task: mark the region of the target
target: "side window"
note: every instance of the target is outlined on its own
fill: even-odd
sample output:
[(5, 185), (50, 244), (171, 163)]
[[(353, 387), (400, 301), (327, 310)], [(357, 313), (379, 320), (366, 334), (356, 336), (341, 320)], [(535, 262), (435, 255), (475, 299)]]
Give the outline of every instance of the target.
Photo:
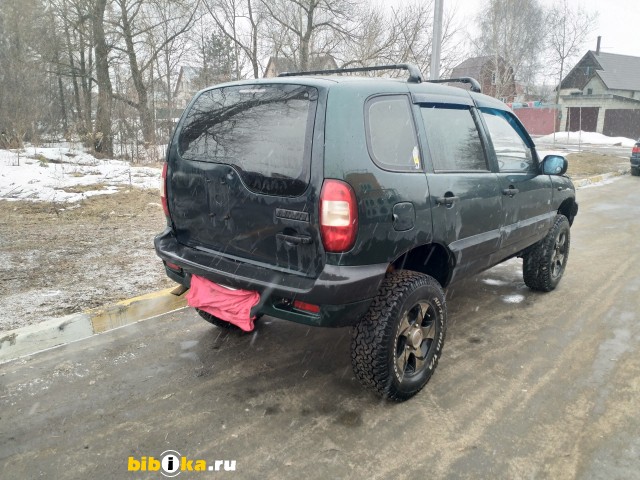
[(500, 172), (529, 172), (535, 170), (534, 162), (531, 151), (518, 131), (518, 127), (510, 118), (508, 113), (497, 110), (488, 110), (483, 109), (482, 114), (490, 134), (498, 162)]
[(480, 139), (476, 124), (469, 108), (465, 106), (422, 105), (421, 111), (424, 122), (426, 135), (435, 171), (488, 171), (487, 163)]
[(378, 96), (367, 101), (365, 108), (365, 122), (367, 133), (367, 142), (370, 154), (375, 163), (384, 169), (399, 171), (412, 171), (421, 170), (420, 158), (417, 139), (409, 101), (405, 95)]

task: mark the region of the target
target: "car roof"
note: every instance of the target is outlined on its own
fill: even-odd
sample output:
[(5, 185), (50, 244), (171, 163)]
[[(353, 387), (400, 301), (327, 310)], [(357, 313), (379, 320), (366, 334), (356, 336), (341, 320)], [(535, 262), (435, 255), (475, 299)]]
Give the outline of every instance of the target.
[(351, 89), (361, 84), (370, 90), (372, 85), (378, 86), (381, 94), (386, 91), (397, 92), (400, 85), (406, 85), (408, 92), (412, 94), (416, 103), (433, 101), (437, 99), (436, 103), (449, 103), (470, 105), (474, 103), (481, 108), (489, 108), (510, 111), (509, 107), (499, 100), (483, 94), (470, 91), (460, 87), (437, 83), (431, 83), (427, 81), (417, 83), (407, 82), (406, 78), (370, 77), (351, 75), (299, 75), (293, 76), (242, 80), (224, 83), (209, 87), (204, 90), (229, 86), (272, 84), (294, 84), (327, 89), (341, 88), (341, 86)]

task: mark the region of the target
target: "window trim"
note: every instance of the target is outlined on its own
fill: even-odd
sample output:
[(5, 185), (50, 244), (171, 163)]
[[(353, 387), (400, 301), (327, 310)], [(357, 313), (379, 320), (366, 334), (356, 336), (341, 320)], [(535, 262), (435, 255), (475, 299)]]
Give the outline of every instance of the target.
[(436, 108), (452, 110), (465, 110), (469, 112), (472, 120), (476, 128), (485, 163), (485, 169), (437, 169), (433, 160), (434, 155), (427, 134), (427, 126), (424, 121), (424, 118), (421, 118), (425, 135), (425, 140), (430, 156), (430, 160), (432, 169), (435, 174), (460, 173), (489, 174), (493, 173), (490, 163), (489, 153), (485, 141), (483, 126), (478, 120), (478, 116), (474, 106), (463, 104), (451, 104), (427, 102), (423, 102), (418, 105), (420, 109), (425, 108)]
[[(367, 98), (364, 103), (364, 116), (365, 136), (367, 149), (369, 156), (376, 166), (383, 170), (392, 172), (413, 173), (420, 173), (424, 174), (424, 162), (419, 140), (416, 122), (413, 112), (412, 103), (409, 98), (409, 94), (403, 93), (385, 93), (373, 95)], [(391, 165), (378, 159), (374, 153), (371, 139), (370, 124), (370, 108), (372, 104), (390, 98), (404, 98), (407, 106), (409, 115), (413, 128), (413, 134), (415, 146), (418, 150), (418, 154), (420, 159), (420, 163), (419, 168), (415, 168), (412, 164), (406, 167), (402, 167), (397, 165)]]

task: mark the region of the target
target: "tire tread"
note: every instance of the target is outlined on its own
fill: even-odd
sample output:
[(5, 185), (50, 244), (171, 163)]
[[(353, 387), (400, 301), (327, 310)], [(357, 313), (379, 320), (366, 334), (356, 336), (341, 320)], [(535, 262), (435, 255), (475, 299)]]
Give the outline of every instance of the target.
[[(419, 286), (425, 285), (437, 289), (441, 294), (441, 298), (443, 314), (443, 323), (446, 328), (446, 305), (441, 286), (434, 278), (417, 272), (406, 270), (399, 270), (387, 275), (383, 282), (366, 315), (353, 329), (351, 347), (351, 355), (353, 371), (363, 386), (390, 400), (403, 401), (411, 397), (420, 391), (428, 381), (437, 364), (439, 355), (435, 359), (433, 368), (424, 383), (417, 388), (409, 392), (403, 392), (393, 388), (392, 372), (388, 365), (388, 354), (387, 345), (395, 340), (395, 333), (391, 319), (401, 311), (403, 297)], [(442, 342), (446, 332), (443, 331)]]

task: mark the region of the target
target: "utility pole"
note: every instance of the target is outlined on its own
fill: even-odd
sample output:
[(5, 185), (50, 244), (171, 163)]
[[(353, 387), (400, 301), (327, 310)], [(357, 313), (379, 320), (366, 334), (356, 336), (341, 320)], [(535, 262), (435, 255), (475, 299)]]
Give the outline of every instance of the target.
[(443, 6), (444, 0), (435, 0), (434, 11), (433, 33), (431, 62), (430, 67), (430, 79), (435, 80), (439, 79), (440, 63), (441, 52), (442, 34)]

